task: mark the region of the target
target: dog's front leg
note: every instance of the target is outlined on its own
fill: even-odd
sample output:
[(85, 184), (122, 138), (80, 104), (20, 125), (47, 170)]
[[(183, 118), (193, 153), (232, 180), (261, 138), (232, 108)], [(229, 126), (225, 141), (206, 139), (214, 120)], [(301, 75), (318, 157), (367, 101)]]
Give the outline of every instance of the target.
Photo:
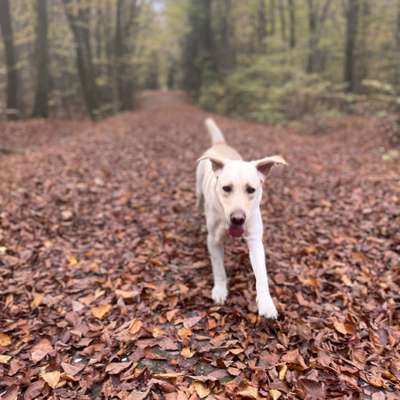
[(207, 241), (208, 249), (210, 255), (212, 267), (214, 282), (214, 286), (212, 292), (212, 299), (218, 304), (223, 304), (227, 297), (228, 292), (227, 287), (227, 278), (225, 269), (224, 264), (224, 250), (221, 238), (217, 233), (215, 229), (211, 229), (208, 233)]
[(251, 234), (247, 237), (247, 241), (249, 249), (251, 265), (255, 275), (256, 281), (256, 287), (258, 311), (259, 315), (272, 319), (276, 319), (278, 315), (277, 311), (270, 294), (268, 281), (264, 246), (262, 240), (262, 226), (261, 215), (257, 215), (255, 223), (255, 228)]

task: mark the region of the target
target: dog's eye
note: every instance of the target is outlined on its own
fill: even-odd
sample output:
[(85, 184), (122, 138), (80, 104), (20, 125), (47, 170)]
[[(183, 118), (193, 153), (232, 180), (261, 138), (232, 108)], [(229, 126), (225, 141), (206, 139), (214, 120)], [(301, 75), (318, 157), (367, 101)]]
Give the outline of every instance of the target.
[(230, 193), (232, 190), (232, 186), (230, 185), (225, 185), (227, 186), (223, 186), (222, 188), (226, 193)]
[(248, 186), (246, 188), (246, 192), (249, 194), (253, 194), (255, 192), (255, 188)]

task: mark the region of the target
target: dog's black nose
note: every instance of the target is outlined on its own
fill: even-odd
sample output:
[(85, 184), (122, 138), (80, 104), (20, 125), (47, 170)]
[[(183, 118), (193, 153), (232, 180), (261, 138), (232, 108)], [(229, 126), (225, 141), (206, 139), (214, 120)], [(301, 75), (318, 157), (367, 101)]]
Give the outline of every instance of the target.
[(232, 225), (239, 226), (243, 225), (245, 221), (245, 214), (241, 211), (236, 211), (232, 213), (230, 218), (231, 222)]

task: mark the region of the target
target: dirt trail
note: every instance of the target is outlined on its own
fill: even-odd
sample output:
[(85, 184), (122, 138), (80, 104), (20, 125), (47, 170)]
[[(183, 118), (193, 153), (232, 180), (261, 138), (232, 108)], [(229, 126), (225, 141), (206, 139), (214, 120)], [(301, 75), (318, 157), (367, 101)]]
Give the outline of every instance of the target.
[[(244, 244), (238, 239), (227, 244), (226, 263), (230, 278), (230, 298), (224, 307), (214, 306), (210, 300), (211, 274), (205, 243), (204, 219), (194, 209), (194, 161), (210, 143), (202, 122), (210, 114), (186, 103), (181, 94), (151, 93), (145, 95), (137, 112), (121, 114), (97, 124), (74, 125), (68, 137), (55, 130), (53, 140), (24, 153), (0, 158), (0, 392), (26, 399), (69, 398), (74, 399), (207, 398), (270, 398), (281, 392), (282, 398), (346, 398), (399, 399), (400, 359), (399, 299), (400, 209), (399, 163), (382, 161), (382, 149), (388, 142), (378, 120), (347, 117), (336, 131), (320, 137), (299, 135), (292, 131), (214, 116), (229, 141), (248, 159), (279, 153), (290, 163), (288, 168), (275, 170), (266, 184), (263, 212), (272, 293), (281, 315), (277, 322), (257, 320), (254, 281)], [(50, 132), (56, 125), (43, 124)], [(28, 133), (31, 122), (26, 122), (25, 128)]]

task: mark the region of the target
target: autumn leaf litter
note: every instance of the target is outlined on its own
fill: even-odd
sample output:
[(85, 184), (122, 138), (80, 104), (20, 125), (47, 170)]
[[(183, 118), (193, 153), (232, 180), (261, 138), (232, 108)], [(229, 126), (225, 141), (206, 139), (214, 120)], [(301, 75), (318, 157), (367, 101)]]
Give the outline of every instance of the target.
[[(194, 160), (209, 146), (203, 122), (207, 114), (171, 95), (149, 95), (140, 111), (118, 115), (98, 124), (73, 125), (67, 137), (57, 124), (22, 122), (17, 129), (29, 133), (32, 126), (41, 146), (0, 159), (0, 377), (0, 391), (4, 399), (101, 399), (189, 399), (217, 398), (284, 399), (363, 398), (376, 400), (399, 398), (400, 360), (399, 296), (400, 210), (399, 163), (382, 161), (381, 148), (387, 146), (386, 135), (377, 119), (345, 118), (337, 130), (321, 137), (300, 135), (288, 129), (268, 127), (216, 117), (230, 142), (248, 159), (278, 153), (288, 160), (290, 168), (275, 170), (267, 183), (262, 207), (272, 293), (281, 315), (277, 321), (260, 320), (256, 314), (255, 285), (245, 245), (240, 239), (227, 241), (226, 263), (230, 278), (230, 294), (226, 306), (214, 306), (210, 299), (211, 282), (210, 267), (206, 250), (204, 219), (194, 208)], [(50, 145), (43, 139), (52, 136)]]

